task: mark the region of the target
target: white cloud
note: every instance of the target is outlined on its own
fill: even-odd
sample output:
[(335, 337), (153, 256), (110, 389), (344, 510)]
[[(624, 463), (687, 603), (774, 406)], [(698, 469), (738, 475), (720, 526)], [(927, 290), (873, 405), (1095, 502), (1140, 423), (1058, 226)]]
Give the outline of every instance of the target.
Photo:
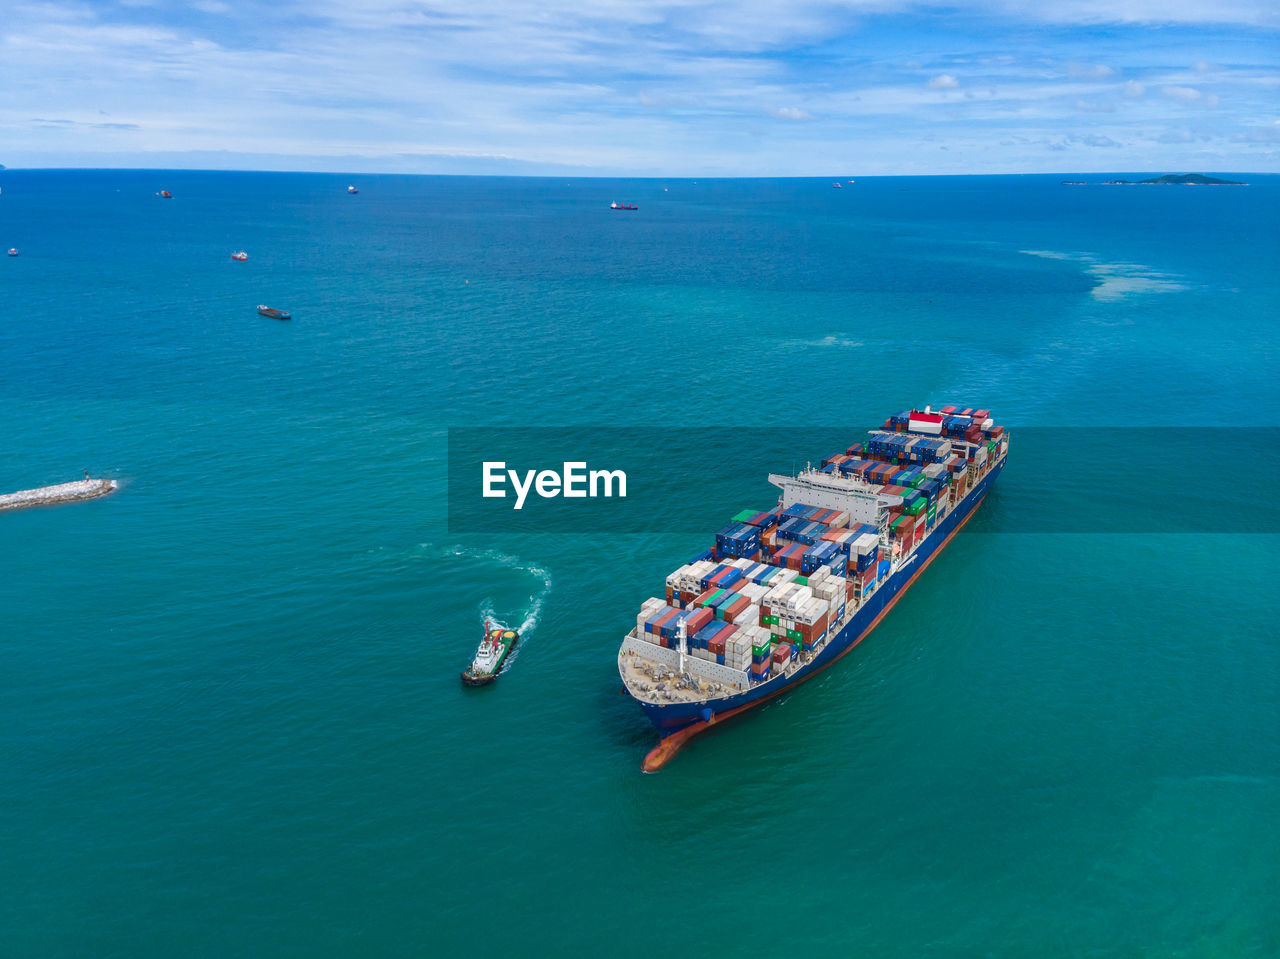
[(1124, 85), (1123, 94), (1126, 98), (1135, 99), (1141, 98), (1145, 95), (1146, 89), (1143, 84), (1134, 80), (1128, 80)]
[(1232, 139), (1237, 142), (1250, 143), (1280, 143), (1280, 119), (1273, 121), (1270, 125), (1260, 126), (1254, 126), (1234, 135)]
[(955, 76), (945, 73), (934, 77), (928, 81), (928, 86), (933, 89), (950, 89), (958, 87), (959, 83)]
[(776, 119), (800, 122), (815, 120), (815, 116), (808, 112), (795, 107), (785, 107), (776, 109), (769, 109), (767, 112)]
[(1068, 76), (1073, 79), (1098, 80), (1105, 80), (1115, 75), (1115, 70), (1109, 66), (1102, 64), (1083, 64), (1074, 62), (1068, 65)]
[(1166, 97), (1185, 104), (1192, 104), (1197, 103), (1201, 100), (1202, 96), (1201, 92), (1197, 89), (1183, 86), (1165, 86), (1161, 88), (1161, 93)]

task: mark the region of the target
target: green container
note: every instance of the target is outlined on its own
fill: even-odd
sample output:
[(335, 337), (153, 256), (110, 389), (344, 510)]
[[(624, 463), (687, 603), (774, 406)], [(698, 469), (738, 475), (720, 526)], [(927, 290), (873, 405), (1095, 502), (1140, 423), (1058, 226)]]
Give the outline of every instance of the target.
[(775, 615), (767, 615), (763, 617), (762, 625), (776, 625), (778, 622), (778, 617)]
[(747, 520), (756, 515), (759, 511), (748, 509), (744, 509), (733, 517), (732, 518), (731, 522), (739, 523), (743, 523)]
[(806, 576), (798, 576), (794, 582), (801, 586), (807, 585), (808, 579)]
[(753, 645), (753, 655), (756, 656), (768, 655), (771, 649), (771, 644), (765, 643), (766, 644)]
[(913, 516), (918, 515), (926, 506), (927, 501), (923, 498), (920, 498), (905, 507), (905, 512)]
[(914, 478), (909, 484), (909, 488), (915, 488), (919, 486), (926, 478), (925, 476), (921, 475)]
[(798, 641), (802, 641), (803, 638), (801, 633), (796, 630), (786, 630), (786, 638)]

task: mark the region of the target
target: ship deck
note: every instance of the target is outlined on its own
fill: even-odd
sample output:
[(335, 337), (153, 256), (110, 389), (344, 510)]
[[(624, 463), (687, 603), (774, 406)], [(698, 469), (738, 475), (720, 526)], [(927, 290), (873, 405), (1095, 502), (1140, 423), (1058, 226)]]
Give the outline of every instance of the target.
[[(777, 673), (763, 683), (738, 685), (723, 681), (729, 669), (686, 654), (684, 676), (678, 672), (678, 651), (643, 640), (632, 631), (624, 640), (618, 656), (619, 671), (627, 693), (640, 701), (655, 704), (688, 704), (707, 703), (763, 686), (785, 685), (785, 681), (819, 655), (826, 645), (825, 641), (812, 651), (793, 658), (784, 673)], [(948, 499), (940, 508), (936, 527), (907, 552), (893, 558), (889, 572), (880, 582), (886, 582), (911, 561), (946, 519), (1004, 459), (987, 465), (978, 474), (972, 489), (962, 497)], [(835, 636), (851, 621), (875, 593), (849, 600), (845, 617), (831, 627), (830, 636)]]

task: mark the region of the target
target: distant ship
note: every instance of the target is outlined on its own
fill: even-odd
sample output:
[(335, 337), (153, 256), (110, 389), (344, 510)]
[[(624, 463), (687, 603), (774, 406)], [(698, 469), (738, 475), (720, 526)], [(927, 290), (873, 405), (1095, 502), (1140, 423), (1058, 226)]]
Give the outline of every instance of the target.
[(158, 195), (162, 198), (172, 198), (172, 193), (168, 190), (161, 190)]
[(356, 194), (360, 191), (353, 185), (349, 185), (347, 188), (347, 194)]
[(248, 254), (244, 251), (239, 251), (231, 253), (231, 259), (242, 262), (248, 260)]
[(832, 187), (838, 189), (843, 189), (843, 184), (838, 181), (834, 181)]
[(8, 248), (7, 255), (11, 257), (15, 257), (19, 255), (19, 251), (16, 247), (14, 248)]
[(257, 312), (263, 316), (280, 320), (291, 320), (291, 313), (263, 305), (258, 305)]
[(614, 210), (638, 210), (638, 205), (621, 203), (615, 202), (611, 203), (610, 208)]

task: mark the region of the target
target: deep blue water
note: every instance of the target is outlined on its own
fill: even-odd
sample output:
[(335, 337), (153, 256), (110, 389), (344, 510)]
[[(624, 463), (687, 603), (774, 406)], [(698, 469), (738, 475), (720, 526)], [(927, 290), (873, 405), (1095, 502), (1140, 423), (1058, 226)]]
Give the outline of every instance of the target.
[[(83, 469), (122, 481), (113, 498), (0, 517), (0, 952), (7, 956), (266, 956), (767, 953), (880, 956), (1272, 956), (1280, 953), (1280, 635), (1275, 627), (1277, 536), (1026, 532), (1027, 490), (1055, 509), (1034, 474), (1090, 455), (1075, 447), (1051, 465), (1012, 457), (975, 533), (958, 537), (858, 652), (778, 702), (696, 741), (657, 776), (638, 773), (654, 735), (619, 688), (613, 656), (640, 603), (707, 540), (702, 534), (451, 535), (445, 517), (447, 427), (618, 425), (683, 437), (698, 428), (787, 441), (802, 459), (830, 453), (806, 437), (928, 402), (985, 405), (1010, 427), (1278, 427), (1276, 317), (1280, 310), (1280, 178), (1250, 175), (1248, 188), (1061, 187), (1060, 177), (868, 178), (835, 192), (827, 180), (642, 181), (362, 176), (353, 198), (342, 176), (277, 174), (0, 171), (0, 246), (22, 249), (0, 265), (0, 492), (75, 479)], [(1253, 473), (1240, 428), (1220, 448), (1150, 463), (1253, 510), (1276, 495), (1276, 476)], [(466, 691), (458, 681), (486, 613), (530, 628), (514, 665), (493, 688)], [(768, 504), (768, 485), (743, 503), (738, 460), (668, 461), (654, 448), (656, 466), (688, 471), (690, 496), (737, 509)], [(1160, 510), (1130, 478), (1099, 493), (1121, 513)], [(256, 316), (257, 302), (291, 309), (288, 325)], [(638, 201), (636, 213), (610, 213), (612, 199)]]

